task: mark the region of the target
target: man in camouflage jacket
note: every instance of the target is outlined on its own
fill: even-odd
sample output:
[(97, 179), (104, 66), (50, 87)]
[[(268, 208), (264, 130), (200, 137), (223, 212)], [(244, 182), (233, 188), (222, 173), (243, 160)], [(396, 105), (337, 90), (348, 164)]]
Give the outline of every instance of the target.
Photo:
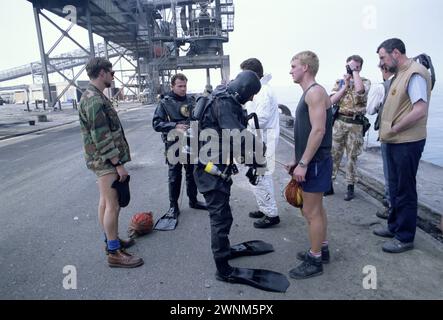
[(99, 221), (105, 233), (106, 251), (108, 255), (108, 263), (110, 267), (134, 268), (143, 264), (143, 260), (124, 251), (122, 249), (132, 245), (133, 241), (124, 241), (118, 237), (118, 219), (120, 208), (116, 189), (111, 187), (114, 181), (126, 182), (129, 176), (124, 164), (131, 160), (129, 147), (121, 124), (117, 114), (112, 105), (111, 101), (103, 94), (103, 90), (111, 86), (113, 78), (112, 64), (104, 58), (93, 58), (88, 63), (86, 68), (90, 83), (80, 100), (79, 113), (81, 132), (83, 137), (86, 165), (97, 175), (100, 195), (98, 211)]
[[(357, 181), (357, 171), (356, 167), (357, 157), (363, 152), (363, 126), (365, 118), (367, 99), (369, 90), (371, 84), (369, 80), (360, 76), (360, 72), (363, 64), (363, 59), (357, 55), (352, 55), (346, 61), (346, 66), (347, 72), (342, 79), (337, 81), (332, 91), (331, 100), (332, 105), (338, 104), (339, 108), (338, 115), (333, 127), (333, 143), (332, 147), (333, 167), (332, 180), (335, 180), (341, 161), (344, 152), (346, 149), (347, 157), (346, 173), (347, 191), (344, 200), (348, 201), (354, 198), (354, 186)], [(332, 183), (330, 189), (325, 195), (334, 194)]]

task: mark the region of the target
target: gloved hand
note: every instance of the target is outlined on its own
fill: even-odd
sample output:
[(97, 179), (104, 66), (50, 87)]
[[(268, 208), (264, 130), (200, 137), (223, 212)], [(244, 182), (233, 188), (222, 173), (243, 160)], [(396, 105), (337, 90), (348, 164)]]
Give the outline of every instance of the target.
[(251, 184), (255, 186), (256, 185), (257, 185), (260, 179), (260, 175), (257, 174), (257, 168), (255, 167), (250, 167), (247, 172), (246, 175), (246, 176)]

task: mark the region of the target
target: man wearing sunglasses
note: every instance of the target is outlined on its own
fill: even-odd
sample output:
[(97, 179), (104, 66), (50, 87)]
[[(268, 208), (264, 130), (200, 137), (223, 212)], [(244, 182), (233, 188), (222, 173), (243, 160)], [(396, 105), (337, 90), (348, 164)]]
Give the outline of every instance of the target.
[(118, 238), (118, 220), (120, 209), (118, 193), (111, 185), (117, 180), (123, 182), (129, 178), (128, 172), (124, 165), (131, 160), (129, 147), (119, 118), (110, 101), (103, 93), (104, 89), (111, 87), (114, 73), (112, 65), (106, 58), (93, 58), (88, 62), (86, 69), (90, 82), (88, 87), (81, 97), (79, 109), (80, 126), (84, 144), (85, 158), (87, 167), (97, 175), (100, 197), (98, 210), (99, 222), (105, 233), (106, 251), (108, 255), (108, 263), (110, 267), (134, 268), (143, 264), (143, 260), (122, 250), (134, 244), (133, 240), (126, 241)]

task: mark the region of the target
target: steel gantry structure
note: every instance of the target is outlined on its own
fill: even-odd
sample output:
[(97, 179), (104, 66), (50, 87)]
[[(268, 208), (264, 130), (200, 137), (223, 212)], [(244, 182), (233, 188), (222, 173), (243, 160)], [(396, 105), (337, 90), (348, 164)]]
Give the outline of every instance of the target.
[[(44, 96), (50, 106), (54, 106), (63, 93), (55, 97), (51, 92), (48, 75), (55, 72), (61, 75), (70, 84), (78, 87), (75, 82), (84, 70), (87, 60), (94, 56), (115, 57), (126, 60), (132, 65), (134, 73), (126, 83), (117, 77), (115, 79), (139, 97), (144, 88), (151, 100), (168, 89), (171, 75), (182, 69), (206, 69), (207, 85), (210, 85), (210, 68), (220, 69), (222, 81), (229, 80), (229, 56), (223, 53), (223, 44), (229, 40), (229, 32), (234, 31), (234, 7), (233, 0), (26, 0), (32, 3), (33, 7), (41, 60), (28, 65), (0, 72), (0, 82), (29, 74), (42, 76)], [(45, 49), (41, 20), (46, 20), (62, 34), (49, 50)], [(63, 38), (68, 38), (80, 48), (76, 51), (52, 57), (51, 54)], [(89, 46), (84, 46), (68, 33), (74, 24), (88, 30)], [(44, 12), (48, 11), (71, 22), (67, 29), (63, 29)], [(71, 69), (75, 66), (83, 66), (70, 80), (62, 71), (66, 69)], [(104, 44), (94, 44), (93, 33), (104, 39)]]

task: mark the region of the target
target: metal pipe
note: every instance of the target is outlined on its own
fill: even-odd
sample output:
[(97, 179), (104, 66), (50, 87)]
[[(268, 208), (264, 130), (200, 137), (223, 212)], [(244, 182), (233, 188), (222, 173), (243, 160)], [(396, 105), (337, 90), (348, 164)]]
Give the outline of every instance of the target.
[(47, 61), (45, 53), (44, 45), (41, 26), (39, 14), (40, 14), (40, 9), (36, 7), (34, 3), (33, 2), (34, 17), (36, 26), (37, 34), (38, 41), (42, 67), (43, 81), (43, 87), (44, 97), (46, 94), (46, 100), (47, 98), (49, 104), (51, 104), (52, 100), (50, 89), (50, 85), (49, 80), (47, 66)]
[[(41, 15), (56, 28), (61, 32), (63, 33), (65, 31), (62, 29), (57, 25), (49, 18), (43, 13), (40, 12)], [(84, 51), (89, 55), (90, 55), (90, 51), (87, 50), (74, 39), (68, 34), (65, 34), (65, 36), (69, 38), (72, 41)]]
[(179, 47), (177, 46), (177, 42), (176, 42), (178, 34), (177, 33), (177, 23), (176, 6), (177, 2), (173, 0), (171, 2), (172, 20), (173, 27), (174, 47), (175, 56), (179, 57)]
[(127, 89), (136, 95), (136, 92), (135, 92), (129, 87), (128, 86), (129, 83), (133, 81), (136, 75), (135, 72), (133, 75), (129, 77), (129, 80), (125, 83), (119, 79), (115, 77), (115, 79), (119, 81), (122, 84), (122, 88), (113, 96), (115, 97), (119, 95), (123, 90), (125, 88)]
[(71, 24), (62, 34), (59, 38), (49, 50), (47, 53), (48, 57), (52, 52), (62, 40), (65, 36), (70, 30), (74, 25), (74, 23), (71, 23)]
[(92, 27), (91, 20), (90, 2), (91, 1), (87, 0), (86, 7), (87, 20), (88, 32), (90, 48), (90, 57), (93, 58), (95, 57), (95, 51), (93, 39)]
[(208, 87), (211, 83), (210, 82), (210, 69), (208, 68), (206, 68), (206, 76), (207, 82), (206, 80)]
[[(69, 82), (67, 83), (71, 82), (71, 79), (70, 79), (61, 72), (58, 68), (53, 65), (49, 64), (51, 68), (52, 68), (67, 81)], [(81, 88), (76, 84), (74, 83), (71, 85), (74, 85), (81, 93)], [(73, 76), (74, 78), (74, 75)], [(55, 103), (54, 104), (55, 106)]]
[(136, 61), (137, 61), (136, 71), (137, 75), (138, 89), (138, 97), (137, 97), (140, 102), (141, 100), (141, 85), (140, 68), (140, 60), (139, 62), (140, 57), (138, 45), (138, 41), (136, 38), (136, 45), (137, 57)]
[(215, 0), (215, 15), (216, 19), (220, 22), (220, 28), (221, 26), (221, 11), (220, 0)]
[[(56, 101), (60, 99), (65, 93), (69, 88), (72, 85), (76, 86), (78, 90), (79, 90), (76, 84), (74, 84), (74, 83), (84, 70), (85, 70), (86, 66), (85, 64), (80, 71), (78, 73), (73, 79), (69, 81), (69, 85), (66, 87), (64, 89), (58, 96), (56, 100)], [(54, 107), (55, 103), (54, 104), (52, 107)]]
[[(108, 47), (108, 40), (106, 39), (104, 39), (104, 49), (105, 59), (108, 60), (109, 60)], [(108, 97), (111, 98), (112, 96), (112, 90), (111, 88), (107, 88)]]
[(87, 56), (73, 56), (57, 57), (52, 57), (48, 58), (48, 60), (61, 61), (67, 60), (82, 59), (89, 59), (89, 55)]

